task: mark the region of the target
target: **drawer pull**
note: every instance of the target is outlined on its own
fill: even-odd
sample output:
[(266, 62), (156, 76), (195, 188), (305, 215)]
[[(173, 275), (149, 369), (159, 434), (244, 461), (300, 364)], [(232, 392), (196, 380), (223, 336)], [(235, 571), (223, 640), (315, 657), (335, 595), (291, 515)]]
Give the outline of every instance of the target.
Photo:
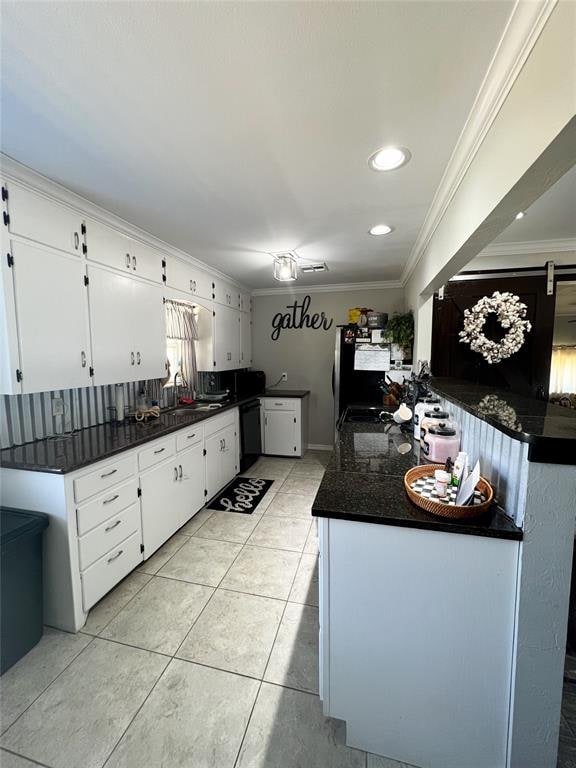
[(159, 449), (154, 451), (154, 454), (158, 454), (163, 452), (165, 449), (165, 447), (163, 447)]
[(101, 479), (103, 479), (108, 477), (116, 473), (118, 471), (115, 467), (115, 469), (110, 470), (112, 471), (100, 475)]
[(191, 439), (191, 438), (195, 437), (196, 433), (192, 433), (187, 436), (187, 439)]
[(116, 528), (117, 526), (121, 524), (121, 520), (119, 519), (109, 526), (105, 528), (105, 532), (108, 532)]
[(107, 560), (108, 565), (109, 564), (113, 562), (119, 558), (123, 553), (123, 550), (119, 550), (116, 554)]
[(283, 404), (284, 403), (280, 403), (277, 402), (273, 404), (277, 406), (282, 406)]
[(178, 472), (177, 467), (174, 467), (174, 480), (177, 481), (178, 477)]
[(180, 463), (179, 468), (179, 478), (181, 481), (183, 474), (182, 466)]
[(102, 501), (103, 505), (106, 505), (113, 502), (114, 501), (118, 498), (119, 498), (119, 494), (115, 494), (114, 496), (108, 499)]

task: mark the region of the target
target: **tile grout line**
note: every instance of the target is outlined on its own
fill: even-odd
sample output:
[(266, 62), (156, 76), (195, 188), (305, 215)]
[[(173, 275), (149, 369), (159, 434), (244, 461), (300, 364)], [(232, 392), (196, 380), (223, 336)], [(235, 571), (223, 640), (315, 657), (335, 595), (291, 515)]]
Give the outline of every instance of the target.
[(2, 746), (0, 750), (0, 757), (2, 751), (6, 752), (7, 754), (11, 754), (19, 758), (25, 759), (35, 765), (41, 766), (43, 768), (51, 768), (47, 764), (43, 763), (31, 758), (25, 756), (13, 751), (12, 749)]
[[(0, 733), (0, 738), (6, 734), (30, 708), (53, 684), (70, 666), (75, 661), (79, 658), (84, 651), (93, 643), (95, 636), (90, 636), (90, 639), (86, 646), (80, 650), (60, 672), (30, 703), (7, 728)], [(57, 630), (61, 632), (63, 630)]]

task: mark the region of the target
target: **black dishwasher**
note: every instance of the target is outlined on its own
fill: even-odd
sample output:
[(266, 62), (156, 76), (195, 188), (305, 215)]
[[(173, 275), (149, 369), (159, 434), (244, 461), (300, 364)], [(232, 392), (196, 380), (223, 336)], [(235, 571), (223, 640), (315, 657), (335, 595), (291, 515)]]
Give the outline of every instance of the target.
[(259, 400), (253, 400), (240, 406), (240, 446), (241, 450), (240, 465), (241, 472), (245, 472), (249, 467), (253, 465), (261, 454), (261, 435), (260, 404)]

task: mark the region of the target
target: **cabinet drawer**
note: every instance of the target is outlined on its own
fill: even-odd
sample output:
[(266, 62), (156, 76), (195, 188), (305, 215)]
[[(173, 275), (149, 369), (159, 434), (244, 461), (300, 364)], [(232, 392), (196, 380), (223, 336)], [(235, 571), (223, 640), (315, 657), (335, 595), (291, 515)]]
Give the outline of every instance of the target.
[(114, 515), (84, 536), (78, 540), (80, 569), (85, 570), (93, 563), (132, 534), (140, 529), (140, 508), (137, 502), (118, 514)]
[(120, 458), (109, 464), (103, 465), (96, 470), (74, 480), (74, 495), (77, 502), (90, 497), (97, 493), (102, 492), (123, 480), (135, 474), (136, 467), (134, 453), (129, 456)]
[(140, 470), (144, 470), (175, 454), (175, 439), (171, 438), (160, 442), (156, 442), (151, 446), (138, 452), (138, 464)]
[(196, 426), (191, 426), (187, 429), (177, 433), (176, 440), (176, 449), (178, 452), (182, 451), (199, 443), (204, 440), (204, 429), (203, 425), (194, 425)]
[(265, 410), (288, 410), (293, 411), (297, 410), (298, 402), (296, 399), (290, 398), (265, 398), (260, 402), (262, 402)]
[(204, 422), (204, 433), (206, 437), (208, 437), (228, 426), (235, 424), (235, 417), (236, 409), (233, 409), (218, 416), (211, 418)]
[(85, 611), (89, 609), (142, 561), (143, 557), (141, 550), (141, 532), (137, 531), (113, 548), (81, 574), (83, 603)]
[(77, 508), (77, 528), (79, 536), (83, 536), (89, 531), (96, 527), (113, 515), (117, 514), (137, 500), (138, 485), (137, 480), (133, 479), (109, 492)]

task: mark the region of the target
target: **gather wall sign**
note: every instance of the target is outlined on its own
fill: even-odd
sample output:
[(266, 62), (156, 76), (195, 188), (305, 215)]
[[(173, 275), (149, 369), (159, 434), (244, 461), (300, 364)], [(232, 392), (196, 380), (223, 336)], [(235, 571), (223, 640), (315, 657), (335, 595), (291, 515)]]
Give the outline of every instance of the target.
[(329, 330), (333, 324), (333, 318), (328, 319), (323, 311), (311, 314), (308, 312), (311, 303), (311, 299), (310, 295), (306, 295), (303, 299), (301, 305), (297, 300), (292, 304), (286, 305), (287, 312), (279, 312), (275, 314), (272, 320), (272, 328), (271, 339), (275, 341), (279, 339), (282, 330), (287, 329), (301, 329), (305, 328), (317, 330)]

